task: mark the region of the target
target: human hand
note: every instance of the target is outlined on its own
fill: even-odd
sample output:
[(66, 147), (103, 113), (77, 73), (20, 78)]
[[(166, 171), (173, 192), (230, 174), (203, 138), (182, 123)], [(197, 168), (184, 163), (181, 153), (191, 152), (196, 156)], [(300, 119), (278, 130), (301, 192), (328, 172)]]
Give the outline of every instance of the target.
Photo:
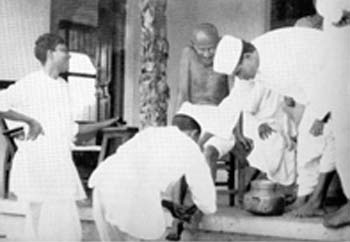
[(259, 137), (264, 140), (268, 138), (273, 132), (277, 132), (275, 130), (270, 127), (267, 123), (262, 123), (258, 128)]
[(287, 107), (291, 107), (292, 108), (296, 106), (296, 104), (295, 100), (291, 97), (285, 96), (284, 99), (284, 101)]
[(309, 133), (310, 131), (310, 134), (316, 137), (322, 135), (323, 133), (324, 126), (324, 122), (320, 121), (322, 120), (315, 119), (311, 127)]
[(45, 134), (43, 128), (39, 122), (33, 119), (31, 119), (31, 120), (27, 122), (28, 126), (29, 126), (29, 130), (27, 135), (26, 140), (36, 140), (37, 138), (40, 134), (44, 135)]
[(117, 126), (124, 125), (127, 123), (120, 117), (115, 117), (113, 118), (112, 118), (108, 120), (108, 125), (106, 126)]

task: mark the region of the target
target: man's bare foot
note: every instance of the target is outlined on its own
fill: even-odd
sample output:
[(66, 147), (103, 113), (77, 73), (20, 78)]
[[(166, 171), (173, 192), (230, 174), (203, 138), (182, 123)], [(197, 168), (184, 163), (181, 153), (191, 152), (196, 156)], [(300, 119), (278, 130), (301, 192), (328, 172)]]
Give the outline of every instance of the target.
[(335, 212), (326, 216), (324, 219), (323, 224), (325, 227), (334, 228), (340, 228), (350, 224), (350, 200), (348, 200), (348, 202), (338, 210)]
[(298, 208), (297, 208), (293, 210), (289, 213), (292, 216), (301, 218), (304, 217), (310, 217), (323, 216), (325, 213), (325, 211), (320, 204), (321, 204), (320, 202), (316, 201), (316, 202), (309, 200), (308, 202)]
[(298, 198), (294, 201), (295, 202), (289, 205), (285, 208), (285, 212), (288, 213), (301, 207), (306, 204), (309, 198), (309, 195), (305, 195), (305, 196), (296, 197)]

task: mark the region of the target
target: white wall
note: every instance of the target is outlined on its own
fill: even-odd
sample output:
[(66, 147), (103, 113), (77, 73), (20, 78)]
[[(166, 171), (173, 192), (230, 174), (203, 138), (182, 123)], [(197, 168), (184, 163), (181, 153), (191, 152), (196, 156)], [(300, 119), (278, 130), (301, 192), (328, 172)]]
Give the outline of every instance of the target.
[(17, 80), (30, 72), (36, 70), (41, 66), (34, 56), (33, 49), (35, 41), (39, 35), (49, 31), (50, 23), (50, 10), (51, 0), (0, 0), (0, 27), (1, 31), (0, 38), (0, 80)]

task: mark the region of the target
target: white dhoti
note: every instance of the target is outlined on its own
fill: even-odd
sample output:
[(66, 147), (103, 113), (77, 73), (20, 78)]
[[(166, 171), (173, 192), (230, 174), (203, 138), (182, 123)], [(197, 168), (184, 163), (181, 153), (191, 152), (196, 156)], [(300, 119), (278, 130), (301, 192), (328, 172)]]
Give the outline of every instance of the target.
[(82, 237), (82, 233), (79, 215), (76, 205), (75, 200), (49, 200), (42, 202), (34, 202), (26, 203), (26, 213), (24, 237), (23, 239), (27, 241), (81, 241)]
[(300, 125), (299, 130), (297, 152), (297, 170), (298, 176), (297, 180), (298, 188), (298, 196), (305, 196), (311, 194), (318, 183), (318, 180), (320, 173), (327, 173), (335, 170), (335, 164), (336, 160), (335, 155), (335, 146), (334, 133), (333, 135), (331, 120), (326, 124), (322, 135), (316, 137), (310, 134), (310, 129), (316, 117), (307, 107), (306, 109)]
[[(250, 165), (266, 173), (268, 178), (272, 181), (285, 185), (291, 185), (295, 180), (296, 175), (295, 160), (295, 151), (292, 146), (291, 138), (294, 134), (296, 127), (284, 109), (285, 106), (283, 97), (275, 92), (266, 88), (257, 80), (245, 104), (243, 122), (243, 132), (245, 136), (254, 140), (254, 148), (247, 158)], [(259, 136), (259, 126), (264, 123), (268, 124), (274, 131), (269, 137), (264, 140)]]
[[(349, 158), (350, 144), (350, 140), (349, 136), (345, 136), (341, 137), (340, 135), (339, 143), (337, 140), (336, 143), (337, 155), (336, 168), (340, 178), (343, 191), (349, 201), (350, 199), (350, 163)], [(337, 138), (339, 137), (338, 135)]]
[(247, 113), (244, 117), (244, 135), (254, 140), (254, 148), (247, 158), (250, 165), (266, 173), (268, 178), (272, 181), (285, 185), (291, 185), (295, 180), (296, 175), (295, 160), (295, 149), (289, 149), (291, 144), (289, 134), (285, 131), (287, 131), (286, 127), (275, 121), (270, 122), (266, 122), (271, 128), (275, 130), (268, 138), (264, 140), (259, 137), (258, 128), (261, 123)]
[(342, 187), (344, 192), (348, 199), (350, 199), (350, 164), (349, 160), (350, 154), (350, 116), (348, 111), (350, 103), (350, 87), (349, 83), (350, 77), (350, 61), (349, 54), (350, 48), (349, 44), (350, 38), (350, 27), (348, 24), (347, 26), (325, 30), (326, 42), (329, 46), (331, 56), (328, 57), (329, 62), (327, 63), (327, 67), (322, 74), (326, 79), (331, 80), (329, 89), (332, 89), (328, 96), (326, 96), (327, 100), (331, 103), (331, 107), (334, 123), (333, 122), (336, 148), (336, 165), (337, 171), (340, 177)]

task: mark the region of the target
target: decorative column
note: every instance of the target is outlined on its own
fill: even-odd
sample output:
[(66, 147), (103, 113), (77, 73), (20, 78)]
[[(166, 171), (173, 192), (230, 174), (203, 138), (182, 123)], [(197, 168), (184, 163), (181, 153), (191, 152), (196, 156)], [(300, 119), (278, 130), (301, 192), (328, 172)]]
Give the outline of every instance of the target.
[(166, 17), (165, 13), (167, 0), (139, 0), (141, 13), (141, 70), (139, 82), (140, 106), (140, 116), (141, 128), (149, 126), (165, 126), (167, 123), (167, 114), (169, 94), (169, 88), (166, 79), (166, 71), (169, 48), (168, 42), (166, 38)]
[(109, 90), (109, 86), (112, 79), (112, 66), (113, 44), (113, 24), (112, 20), (114, 19), (113, 10), (113, 0), (100, 0), (98, 3), (98, 42), (96, 50), (96, 63), (97, 71), (96, 86), (97, 108), (97, 120), (99, 121), (107, 119), (111, 117), (111, 98)]
[(95, 87), (96, 87), (97, 111), (97, 120), (100, 121), (110, 118), (111, 115), (110, 112), (111, 99), (108, 88), (109, 84), (111, 81), (111, 64), (112, 46), (111, 44), (103, 43), (102, 44), (100, 40), (96, 49), (97, 54), (96, 55), (97, 62), (96, 66), (97, 72), (96, 83)]

